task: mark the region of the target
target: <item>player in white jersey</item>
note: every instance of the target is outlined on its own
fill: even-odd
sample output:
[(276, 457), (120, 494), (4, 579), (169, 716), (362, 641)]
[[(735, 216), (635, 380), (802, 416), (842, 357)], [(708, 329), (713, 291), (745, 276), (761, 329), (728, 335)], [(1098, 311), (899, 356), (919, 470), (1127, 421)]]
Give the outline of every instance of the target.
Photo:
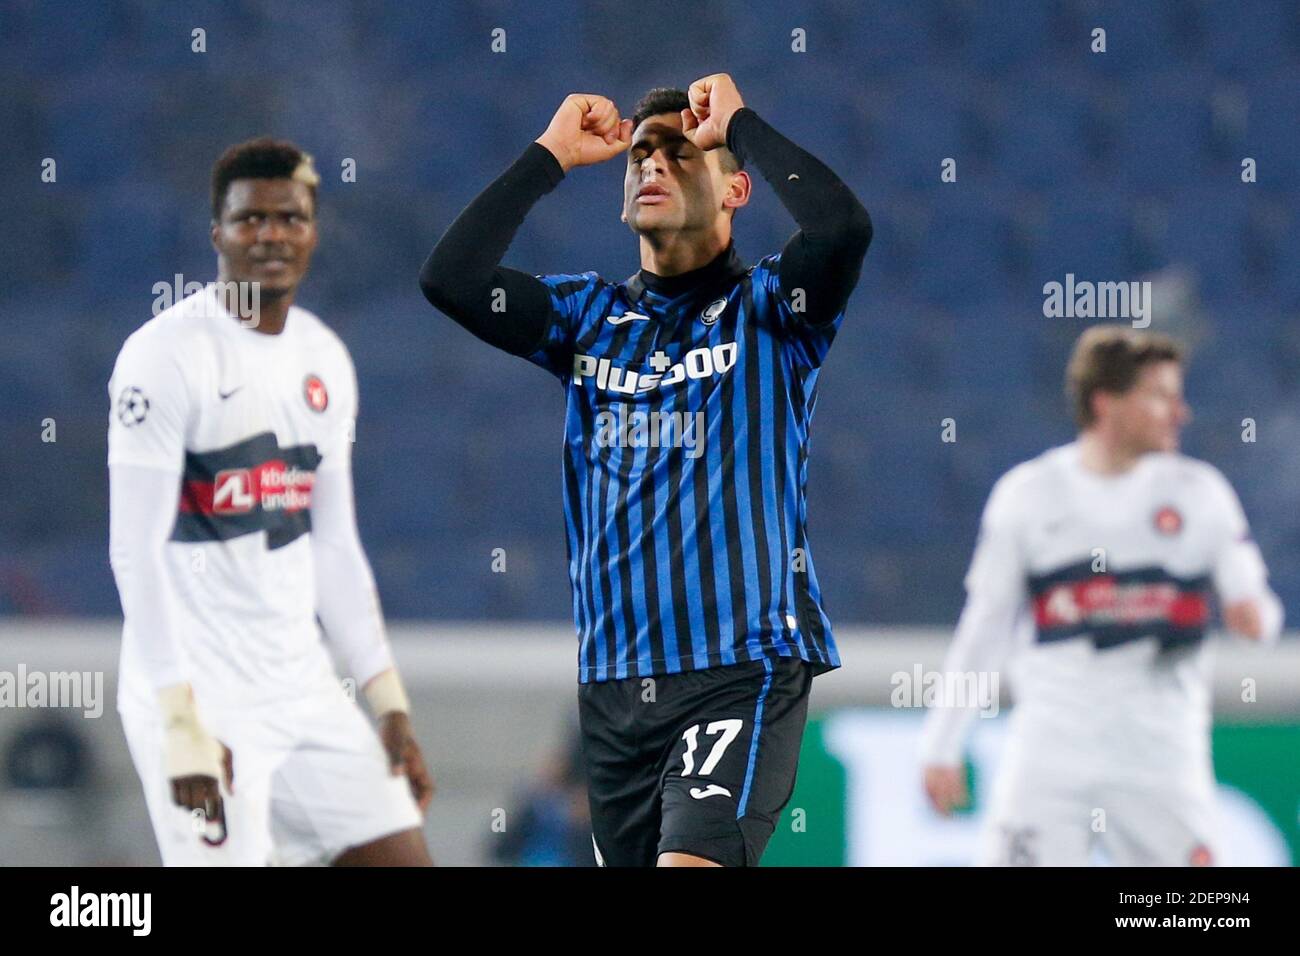
[[(1015, 467), (997, 482), (986, 506), (966, 585), (967, 599), (944, 667), (947, 675), (996, 674), (1007, 660), (1016, 704), (977, 859), (983, 865), (1086, 865), (1096, 841), (1116, 865), (1208, 865), (1217, 859), (1212, 757), (1209, 651), (1203, 639), (1214, 595), (1227, 629), (1252, 640), (1272, 641), (1280, 634), (1283, 614), (1237, 497), (1218, 469), (1178, 453), (1179, 432), (1189, 416), (1183, 397), (1181, 348), (1170, 338), (1117, 326), (1096, 326), (1079, 338), (1066, 377), (1080, 429), (1077, 440)], [(923, 738), (924, 787), (934, 808), (945, 814), (966, 801), (962, 743), (976, 709), (952, 700), (928, 713)]]
[[(358, 403), (355, 373), (345, 345), (315, 315), (291, 304), (316, 246), (316, 174), (307, 155), (288, 143), (261, 138), (228, 149), (214, 167), (212, 243), (218, 255), (218, 280), (157, 315), (126, 339), (109, 384), (110, 554), (125, 616), (118, 703), (165, 865), (427, 865), (430, 861), (420, 825), (433, 785), (411, 731), (408, 702), (392, 658), (374, 583), (356, 528), (351, 472), (353, 425)], [(380, 725), (378, 736), (337, 676), (317, 624), (317, 615), (346, 672), (362, 688)]]

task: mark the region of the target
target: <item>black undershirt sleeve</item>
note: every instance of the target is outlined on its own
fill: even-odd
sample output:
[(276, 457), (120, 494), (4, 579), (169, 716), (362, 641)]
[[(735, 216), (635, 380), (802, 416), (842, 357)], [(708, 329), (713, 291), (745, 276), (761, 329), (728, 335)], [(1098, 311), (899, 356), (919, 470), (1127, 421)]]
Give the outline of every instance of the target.
[(831, 169), (770, 126), (750, 108), (744, 106), (733, 115), (727, 129), (727, 147), (746, 164), (754, 164), (800, 227), (781, 251), (779, 281), (782, 293), (789, 299), (795, 289), (804, 289), (804, 321), (815, 326), (829, 322), (844, 308), (860, 274), (861, 265), (872, 237), (872, 223), (865, 207)]
[[(420, 287), (427, 300), (480, 339), (515, 355), (529, 355), (540, 347), (552, 316), (550, 288), (532, 275), (499, 265), (530, 208), (562, 180), (565, 172), (550, 151), (534, 141), (506, 171), (483, 190), (454, 221), (434, 247), (420, 271)], [(495, 288), (505, 291), (505, 311), (492, 311)]]

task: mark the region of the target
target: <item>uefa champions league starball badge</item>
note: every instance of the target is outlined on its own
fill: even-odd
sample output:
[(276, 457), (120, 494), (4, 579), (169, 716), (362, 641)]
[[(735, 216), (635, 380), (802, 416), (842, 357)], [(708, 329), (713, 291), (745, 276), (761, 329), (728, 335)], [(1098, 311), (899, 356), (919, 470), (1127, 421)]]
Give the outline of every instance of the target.
[(118, 418), (125, 427), (133, 427), (143, 422), (147, 416), (150, 406), (149, 400), (139, 387), (129, 386), (122, 390), (118, 398), (117, 409)]

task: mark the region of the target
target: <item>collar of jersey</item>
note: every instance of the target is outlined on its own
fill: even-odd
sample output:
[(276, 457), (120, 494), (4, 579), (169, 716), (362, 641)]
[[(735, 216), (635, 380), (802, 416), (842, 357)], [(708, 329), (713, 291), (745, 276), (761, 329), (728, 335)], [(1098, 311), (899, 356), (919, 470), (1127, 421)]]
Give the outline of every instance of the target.
[(632, 301), (639, 301), (646, 292), (660, 298), (673, 299), (687, 292), (705, 288), (722, 279), (733, 279), (745, 274), (749, 270), (740, 259), (732, 241), (714, 260), (704, 266), (686, 273), (670, 276), (660, 276), (643, 269), (628, 279), (626, 285), (628, 295)]
[(208, 283), (202, 292), (196, 293), (196, 296), (207, 296), (199, 312), (209, 318), (215, 323), (222, 333), (238, 337), (242, 341), (264, 348), (272, 348), (277, 347), (290, 340), (290, 330), (297, 327), (294, 318), (295, 306), (290, 307), (284, 327), (278, 335), (265, 335), (243, 326), (242, 321), (228, 311), (217, 292), (215, 283)]
[(1144, 476), (1150, 464), (1155, 460), (1159, 453), (1149, 452), (1138, 457), (1134, 463), (1125, 471), (1116, 473), (1104, 473), (1095, 471), (1085, 466), (1082, 460), (1082, 449), (1078, 439), (1065, 445), (1068, 455), (1067, 460), (1074, 471), (1085, 479), (1098, 485), (1114, 487)]

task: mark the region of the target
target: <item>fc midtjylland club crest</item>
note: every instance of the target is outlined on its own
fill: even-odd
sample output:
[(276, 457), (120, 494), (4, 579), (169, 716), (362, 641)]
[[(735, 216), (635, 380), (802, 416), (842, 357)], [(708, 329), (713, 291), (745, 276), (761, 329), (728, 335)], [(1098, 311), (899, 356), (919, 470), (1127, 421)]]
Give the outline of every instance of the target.
[(1154, 514), (1153, 522), (1156, 529), (1162, 534), (1170, 536), (1178, 534), (1182, 530), (1183, 520), (1180, 512), (1171, 506), (1163, 506)]
[(304, 381), (304, 397), (310, 408), (319, 413), (323, 413), (328, 405), (328, 394), (325, 386), (320, 377), (314, 374), (309, 374)]

